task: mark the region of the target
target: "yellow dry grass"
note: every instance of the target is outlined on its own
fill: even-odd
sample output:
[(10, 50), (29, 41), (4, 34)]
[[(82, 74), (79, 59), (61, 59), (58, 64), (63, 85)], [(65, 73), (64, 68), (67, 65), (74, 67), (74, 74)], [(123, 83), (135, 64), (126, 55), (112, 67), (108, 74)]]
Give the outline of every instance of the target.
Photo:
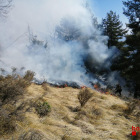
[[(126, 102), (116, 97), (109, 95), (105, 95), (95, 91), (91, 89), (89, 89), (93, 94), (93, 96), (80, 111), (74, 113), (73, 109), (80, 105), (79, 100), (78, 102), (77, 96), (80, 90), (81, 89), (74, 89), (70, 87), (62, 88), (50, 87), (48, 84), (48, 91), (44, 90), (42, 86), (33, 84), (27, 88), (28, 92), (24, 95), (22, 99), (18, 100), (16, 103), (16, 107), (20, 106), (24, 101), (24, 106), (22, 110), (25, 112), (25, 120), (22, 122), (17, 122), (17, 130), (11, 135), (0, 137), (1, 140), (5, 137), (6, 138), (10, 138), (17, 139), (21, 134), (30, 130), (39, 130), (45, 136), (47, 140), (104, 140), (102, 139), (109, 140), (130, 140), (127, 136), (132, 132), (131, 127), (136, 126), (136, 122), (130, 118), (125, 118), (124, 111), (127, 107)], [(36, 112), (34, 106), (30, 106), (39, 100), (47, 101), (51, 106), (51, 111), (48, 115), (44, 117), (40, 117)]]

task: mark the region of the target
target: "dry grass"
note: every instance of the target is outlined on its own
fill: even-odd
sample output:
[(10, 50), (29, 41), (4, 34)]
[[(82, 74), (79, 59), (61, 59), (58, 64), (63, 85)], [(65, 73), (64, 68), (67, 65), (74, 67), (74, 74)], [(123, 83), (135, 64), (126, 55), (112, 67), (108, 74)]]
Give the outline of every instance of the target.
[[(13, 139), (17, 139), (30, 138), (33, 134), (40, 138), (41, 137), (47, 140), (100, 140), (104, 139), (113, 140), (130, 140), (130, 133), (132, 132), (131, 127), (136, 125), (137, 127), (136, 116), (128, 118), (126, 117), (127, 115), (125, 111), (128, 109), (128, 104), (124, 101), (116, 97), (109, 95), (104, 95), (93, 90), (88, 87), (88, 91), (94, 95), (86, 102), (82, 108), (79, 107), (79, 101), (77, 97), (81, 89), (74, 89), (70, 87), (63, 88), (51, 87), (48, 85), (49, 91), (40, 85), (31, 84), (27, 89), (28, 93), (24, 94), (16, 103), (16, 108), (19, 108), (20, 111), (24, 112), (25, 118), (23, 121), (16, 121), (16, 130), (10, 134), (4, 136), (9, 140), (13, 135)], [(51, 108), (51, 112), (45, 116), (41, 117), (36, 113), (35, 104), (41, 101), (50, 103)], [(132, 115), (135, 112), (131, 113), (130, 114)], [(3, 140), (1, 136), (0, 139)]]

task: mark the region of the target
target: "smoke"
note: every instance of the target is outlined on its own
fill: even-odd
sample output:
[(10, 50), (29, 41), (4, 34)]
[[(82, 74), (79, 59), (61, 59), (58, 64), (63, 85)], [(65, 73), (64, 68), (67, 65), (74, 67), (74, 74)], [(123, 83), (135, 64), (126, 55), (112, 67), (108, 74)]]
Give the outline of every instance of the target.
[[(35, 71), (37, 80), (41, 80), (45, 78), (49, 81), (53, 80), (51, 79), (58, 80), (75, 81), (82, 84), (89, 85), (89, 81), (96, 82), (98, 81), (97, 76), (93, 73), (87, 73), (87, 67), (90, 67), (92, 69), (99, 69), (110, 66), (111, 61), (106, 62), (106, 65), (102, 67), (104, 65), (105, 61), (109, 59), (114, 52), (116, 48), (110, 49), (105, 45), (107, 41), (108, 37), (101, 35), (101, 31), (93, 23), (93, 19), (90, 12), (85, 6), (86, 0), (36, 0), (34, 1), (30, 0), (18, 1), (20, 0), (15, 0), (13, 4), (14, 6), (12, 10), (9, 14), (9, 17), (5, 23), (1, 22), (0, 25), (0, 41), (2, 48), (0, 56), (0, 67), (4, 69), (9, 72), (11, 67), (15, 67), (19, 69), (24, 66), (28, 70)], [(65, 37), (70, 36), (68, 35), (72, 35), (72, 40), (68, 41)], [(47, 43), (47, 47), (45, 47), (45, 43)], [(88, 66), (84, 65), (88, 62)]]

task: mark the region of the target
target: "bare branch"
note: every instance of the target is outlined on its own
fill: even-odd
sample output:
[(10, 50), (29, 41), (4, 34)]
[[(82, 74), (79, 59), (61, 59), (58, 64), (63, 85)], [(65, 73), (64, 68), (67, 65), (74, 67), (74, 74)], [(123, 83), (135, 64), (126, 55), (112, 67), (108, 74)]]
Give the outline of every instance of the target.
[(0, 0), (0, 18), (4, 19), (8, 16), (7, 15), (11, 9), (12, 7), (12, 3), (11, 5), (12, 1), (13, 0)]

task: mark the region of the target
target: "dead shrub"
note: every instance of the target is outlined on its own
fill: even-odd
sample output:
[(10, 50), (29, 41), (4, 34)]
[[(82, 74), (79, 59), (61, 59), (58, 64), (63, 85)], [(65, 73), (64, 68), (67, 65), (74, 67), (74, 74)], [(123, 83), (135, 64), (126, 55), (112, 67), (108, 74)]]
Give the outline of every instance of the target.
[(23, 75), (23, 79), (25, 79), (25, 80), (30, 82), (34, 79), (35, 73), (32, 71), (28, 70), (27, 72), (26, 70), (24, 77)]
[(48, 91), (49, 89), (47, 83), (43, 83), (42, 86), (45, 91)]
[(48, 102), (40, 102), (36, 104), (35, 108), (37, 112), (40, 116), (44, 116), (48, 114), (51, 110), (51, 107)]
[(10, 116), (11, 112), (3, 108), (1, 108), (0, 113), (0, 135), (4, 135), (5, 134), (11, 133), (15, 130), (16, 126), (15, 121), (16, 123), (16, 116), (15, 115), (11, 115)]
[(24, 133), (19, 136), (18, 140), (44, 140), (42, 139), (46, 140), (50, 140), (46, 138), (45, 138), (43, 134), (40, 132), (35, 130), (31, 130), (29, 131)]
[[(32, 79), (30, 77), (29, 80), (27, 74), (25, 74), (25, 76), (26, 78), (21, 77), (17, 74), (16, 73), (16, 68), (12, 68), (13, 70), (11, 75), (5, 75), (7, 76), (0, 75), (0, 135), (8, 134), (13, 132), (16, 128), (16, 122), (18, 121), (22, 121), (24, 119), (24, 115), (23, 112), (19, 112), (15, 106), (16, 105), (14, 105), (19, 96), (19, 95), (23, 95), (26, 91), (26, 89), (25, 88), (29, 86), (31, 84), (30, 80)], [(5, 70), (1, 70), (2, 72)]]
[(1, 99), (3, 103), (6, 99), (7, 101), (12, 100), (14, 100), (12, 99), (16, 97), (16, 96), (24, 94), (26, 92), (25, 88), (29, 86), (31, 84), (31, 80), (33, 80), (34, 74), (35, 76), (34, 72), (30, 71), (27, 71), (23, 77), (21, 77), (17, 74), (15, 73), (16, 69), (14, 67), (12, 75), (10, 75), (4, 76), (0, 75), (0, 101)]
[(93, 95), (93, 93), (92, 93), (86, 88), (82, 90), (81, 90), (78, 95), (78, 99), (81, 105), (82, 108)]

